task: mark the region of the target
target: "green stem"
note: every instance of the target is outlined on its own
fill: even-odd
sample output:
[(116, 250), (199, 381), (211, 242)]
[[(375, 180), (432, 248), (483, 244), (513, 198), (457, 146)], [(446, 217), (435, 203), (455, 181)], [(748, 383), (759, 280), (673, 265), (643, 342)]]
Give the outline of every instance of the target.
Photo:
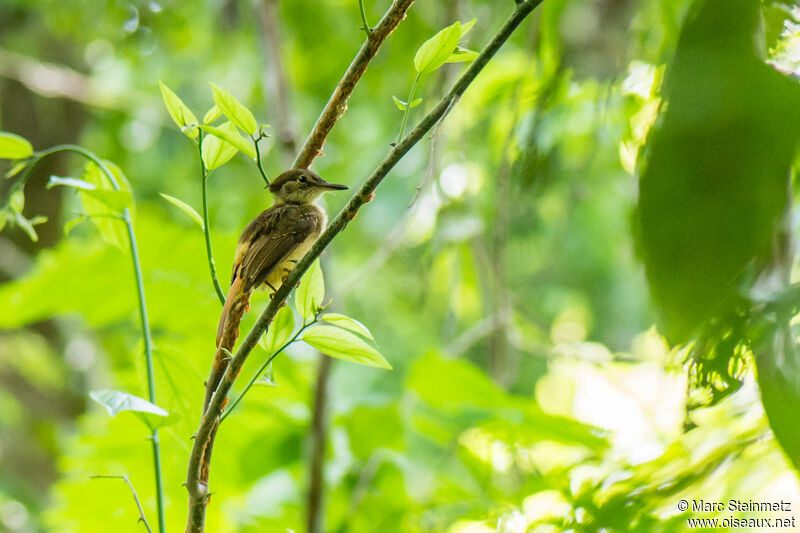
[(409, 116), (412, 103), (416, 94), (417, 87), (421, 74), (417, 73), (411, 88), (410, 93), (406, 105), (397, 142), (398, 144), (403, 138), (404, 134), (407, 123)]
[(270, 183), (263, 168), (261, 158), (261, 153), (259, 147), (259, 142), (265, 137), (260, 136), (256, 139), (254, 139), (254, 143), (256, 154), (256, 165), (264, 181), (265, 181), (266, 187), (269, 187)]
[(224, 411), (220, 417), (220, 423), (231, 413), (267, 368), (274, 358), (286, 349), (291, 344), (296, 341), (300, 334), (306, 329), (317, 322), (319, 321), (315, 318), (314, 320), (304, 325), (286, 342), (273, 352), (254, 374), (242, 391), (231, 403), (228, 408)]
[(198, 146), (201, 169), (201, 189), (203, 216), (203, 226), (206, 250), (213, 286), (220, 302), (224, 304), (226, 297), (218, 281), (211, 243), (207, 199), (207, 182), (209, 174), (202, 157), (202, 131), (200, 131), (198, 138)]
[[(151, 403), (156, 404), (155, 383), (152, 353), (152, 340), (148, 318), (141, 266), (135, 234), (129, 209), (125, 208), (122, 215), (122, 219), (126, 226), (134, 271), (138, 300), (145, 354), (148, 385), (148, 398)], [(120, 190), (120, 186), (115, 177), (102, 160), (91, 152), (79, 146), (73, 145), (58, 145), (37, 153), (36, 159), (22, 178), (23, 184), (34, 168), (41, 160), (50, 155), (61, 152), (68, 152), (77, 153), (95, 164), (107, 178), (115, 190)], [(166, 533), (163, 488), (163, 481), (161, 465), (159, 431), (155, 428), (151, 433), (151, 439), (156, 487), (157, 504), (159, 528), (160, 533)]]
[(359, 0), (360, 15), (362, 20), (363, 27), (368, 39), (372, 32), (371, 28), (367, 21), (366, 12), (363, 0)]

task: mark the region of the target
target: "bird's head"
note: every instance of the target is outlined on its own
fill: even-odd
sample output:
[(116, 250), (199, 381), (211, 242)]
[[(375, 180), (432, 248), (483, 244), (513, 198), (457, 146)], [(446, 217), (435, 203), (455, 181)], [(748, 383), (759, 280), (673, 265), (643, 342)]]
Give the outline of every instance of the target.
[(323, 193), (332, 190), (344, 190), (349, 188), (345, 186), (327, 182), (314, 172), (306, 169), (290, 169), (281, 174), (271, 182), (269, 188), (275, 197), (277, 203), (311, 203)]

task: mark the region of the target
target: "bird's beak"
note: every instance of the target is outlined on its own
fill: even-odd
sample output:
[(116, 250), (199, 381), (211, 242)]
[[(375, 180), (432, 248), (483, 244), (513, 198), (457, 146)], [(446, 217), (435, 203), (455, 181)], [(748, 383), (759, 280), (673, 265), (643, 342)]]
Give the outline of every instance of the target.
[(348, 188), (347, 186), (323, 181), (322, 183), (317, 184), (318, 187), (329, 190), (347, 190)]

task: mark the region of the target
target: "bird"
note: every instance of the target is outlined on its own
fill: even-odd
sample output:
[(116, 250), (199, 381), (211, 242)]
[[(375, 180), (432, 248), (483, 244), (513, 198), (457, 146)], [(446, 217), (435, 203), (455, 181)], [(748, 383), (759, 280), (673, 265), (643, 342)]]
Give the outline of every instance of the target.
[(293, 168), (282, 173), (270, 183), (269, 189), (275, 198), (274, 204), (254, 218), (243, 231), (238, 241), (233, 264), (231, 282), (223, 307), (217, 331), (216, 346), (220, 347), (227, 320), (233, 306), (254, 289), (268, 286), (274, 293), (298, 261), (311, 247), (327, 224), (327, 214), (322, 208), (314, 203), (325, 191), (346, 190), (348, 186), (327, 182), (312, 170)]

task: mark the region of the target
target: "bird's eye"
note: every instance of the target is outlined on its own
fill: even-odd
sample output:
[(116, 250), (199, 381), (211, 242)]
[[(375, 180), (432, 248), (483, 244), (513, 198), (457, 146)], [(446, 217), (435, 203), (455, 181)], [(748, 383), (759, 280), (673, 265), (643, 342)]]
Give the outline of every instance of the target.
[(307, 183), (308, 181), (307, 177), (304, 175), (302, 175), (299, 179), (300, 182), (303, 183)]

